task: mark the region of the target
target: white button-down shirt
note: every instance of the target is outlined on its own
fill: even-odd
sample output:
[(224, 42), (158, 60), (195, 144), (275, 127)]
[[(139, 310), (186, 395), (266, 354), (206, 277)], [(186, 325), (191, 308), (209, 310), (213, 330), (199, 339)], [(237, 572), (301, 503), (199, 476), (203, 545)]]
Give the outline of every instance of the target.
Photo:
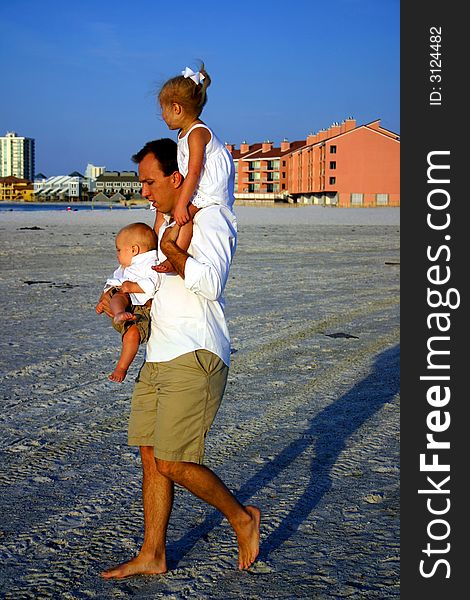
[(104, 292), (112, 287), (120, 287), (124, 281), (131, 281), (137, 283), (142, 289), (144, 293), (130, 293), (130, 298), (133, 305), (138, 306), (143, 305), (154, 296), (155, 292), (159, 285), (160, 281), (159, 274), (150, 267), (157, 265), (157, 250), (152, 250), (132, 257), (131, 265), (127, 267), (120, 266), (113, 272), (113, 277), (107, 280), (105, 285)]
[[(206, 349), (217, 355), (228, 365), (230, 361), (230, 339), (225, 318), (223, 293), (228, 278), (229, 270), (236, 248), (237, 236), (236, 218), (229, 208), (219, 205), (212, 205), (197, 212), (193, 220), (193, 234), (188, 253), (192, 255), (186, 261), (184, 279), (173, 273), (161, 273), (160, 284), (152, 302), (151, 315), (151, 334), (147, 345), (146, 362), (163, 362), (171, 360), (183, 354), (199, 349)], [(160, 228), (159, 239), (169, 225), (167, 220)], [(160, 262), (166, 258), (159, 248), (158, 255)]]

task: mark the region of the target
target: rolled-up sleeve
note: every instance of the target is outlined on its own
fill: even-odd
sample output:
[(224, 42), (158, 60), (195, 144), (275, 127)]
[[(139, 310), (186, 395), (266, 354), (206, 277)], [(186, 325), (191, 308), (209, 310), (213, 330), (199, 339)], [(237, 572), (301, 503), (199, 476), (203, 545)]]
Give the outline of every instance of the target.
[(193, 237), (191, 243), (191, 250), (185, 266), (185, 285), (187, 289), (194, 293), (201, 295), (209, 300), (217, 300), (222, 294), (227, 281), (230, 265), (236, 249), (237, 234), (235, 217), (228, 208), (220, 206), (212, 206), (201, 210), (194, 219)]

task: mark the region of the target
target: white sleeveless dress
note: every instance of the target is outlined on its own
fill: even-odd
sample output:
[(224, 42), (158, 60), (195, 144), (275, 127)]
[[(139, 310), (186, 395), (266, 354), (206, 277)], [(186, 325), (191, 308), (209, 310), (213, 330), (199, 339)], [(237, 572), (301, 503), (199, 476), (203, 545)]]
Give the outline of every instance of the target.
[(191, 200), (192, 204), (199, 208), (203, 208), (214, 204), (227, 206), (231, 209), (234, 202), (234, 188), (235, 172), (233, 160), (230, 153), (209, 127), (201, 123), (192, 126), (184, 137), (178, 136), (177, 151), (178, 169), (185, 178), (188, 172), (189, 154), (188, 137), (195, 128), (202, 127), (210, 132), (211, 138), (206, 147), (202, 171), (198, 185)]

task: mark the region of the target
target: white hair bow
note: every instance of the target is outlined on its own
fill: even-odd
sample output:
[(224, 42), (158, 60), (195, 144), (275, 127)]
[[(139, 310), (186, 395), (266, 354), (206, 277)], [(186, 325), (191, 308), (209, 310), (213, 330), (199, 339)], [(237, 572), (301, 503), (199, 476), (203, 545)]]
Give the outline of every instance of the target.
[(199, 72), (193, 72), (191, 68), (187, 67), (186, 67), (184, 71), (182, 71), (182, 76), (183, 74), (184, 78), (188, 78), (188, 77), (193, 80), (196, 84), (197, 85), (201, 83), (205, 78), (203, 74)]

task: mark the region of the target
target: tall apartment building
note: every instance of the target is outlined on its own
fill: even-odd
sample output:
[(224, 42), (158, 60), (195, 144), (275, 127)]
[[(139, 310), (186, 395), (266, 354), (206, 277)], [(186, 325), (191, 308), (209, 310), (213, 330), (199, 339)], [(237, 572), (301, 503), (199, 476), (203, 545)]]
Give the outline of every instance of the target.
[(379, 119), (365, 125), (357, 126), (354, 119), (350, 118), (340, 123), (335, 123), (327, 129), (308, 136), (304, 146), (290, 154), (288, 161), (289, 196), (298, 202), (349, 207), (400, 206), (400, 142), (399, 135), (381, 127)]
[(366, 125), (356, 126), (355, 119), (349, 118), (340, 123), (334, 123), (328, 128), (308, 136), (306, 140), (291, 142), (284, 140), (278, 148), (274, 148), (272, 142), (267, 142), (250, 145), (243, 142), (238, 151), (232, 144), (226, 144), (227, 149), (231, 152), (236, 169), (235, 198), (241, 200), (288, 200), (292, 202), (338, 206), (400, 206), (400, 143), (398, 135), (381, 127), (379, 119)]
[(0, 177), (14, 176), (22, 179), (26, 179), (31, 181), (34, 179), (35, 161), (35, 140), (31, 138), (19, 136), (14, 132), (7, 132), (5, 136), (0, 136)]
[(270, 140), (252, 145), (243, 142), (240, 146), (240, 150), (236, 150), (233, 145), (227, 144), (227, 148), (231, 153), (234, 161), (236, 174), (235, 185), (235, 194), (238, 199), (250, 199), (269, 200), (286, 196), (288, 192), (287, 175), (287, 157), (294, 150), (304, 145), (306, 140), (291, 142), (284, 140), (279, 147), (275, 147)]

